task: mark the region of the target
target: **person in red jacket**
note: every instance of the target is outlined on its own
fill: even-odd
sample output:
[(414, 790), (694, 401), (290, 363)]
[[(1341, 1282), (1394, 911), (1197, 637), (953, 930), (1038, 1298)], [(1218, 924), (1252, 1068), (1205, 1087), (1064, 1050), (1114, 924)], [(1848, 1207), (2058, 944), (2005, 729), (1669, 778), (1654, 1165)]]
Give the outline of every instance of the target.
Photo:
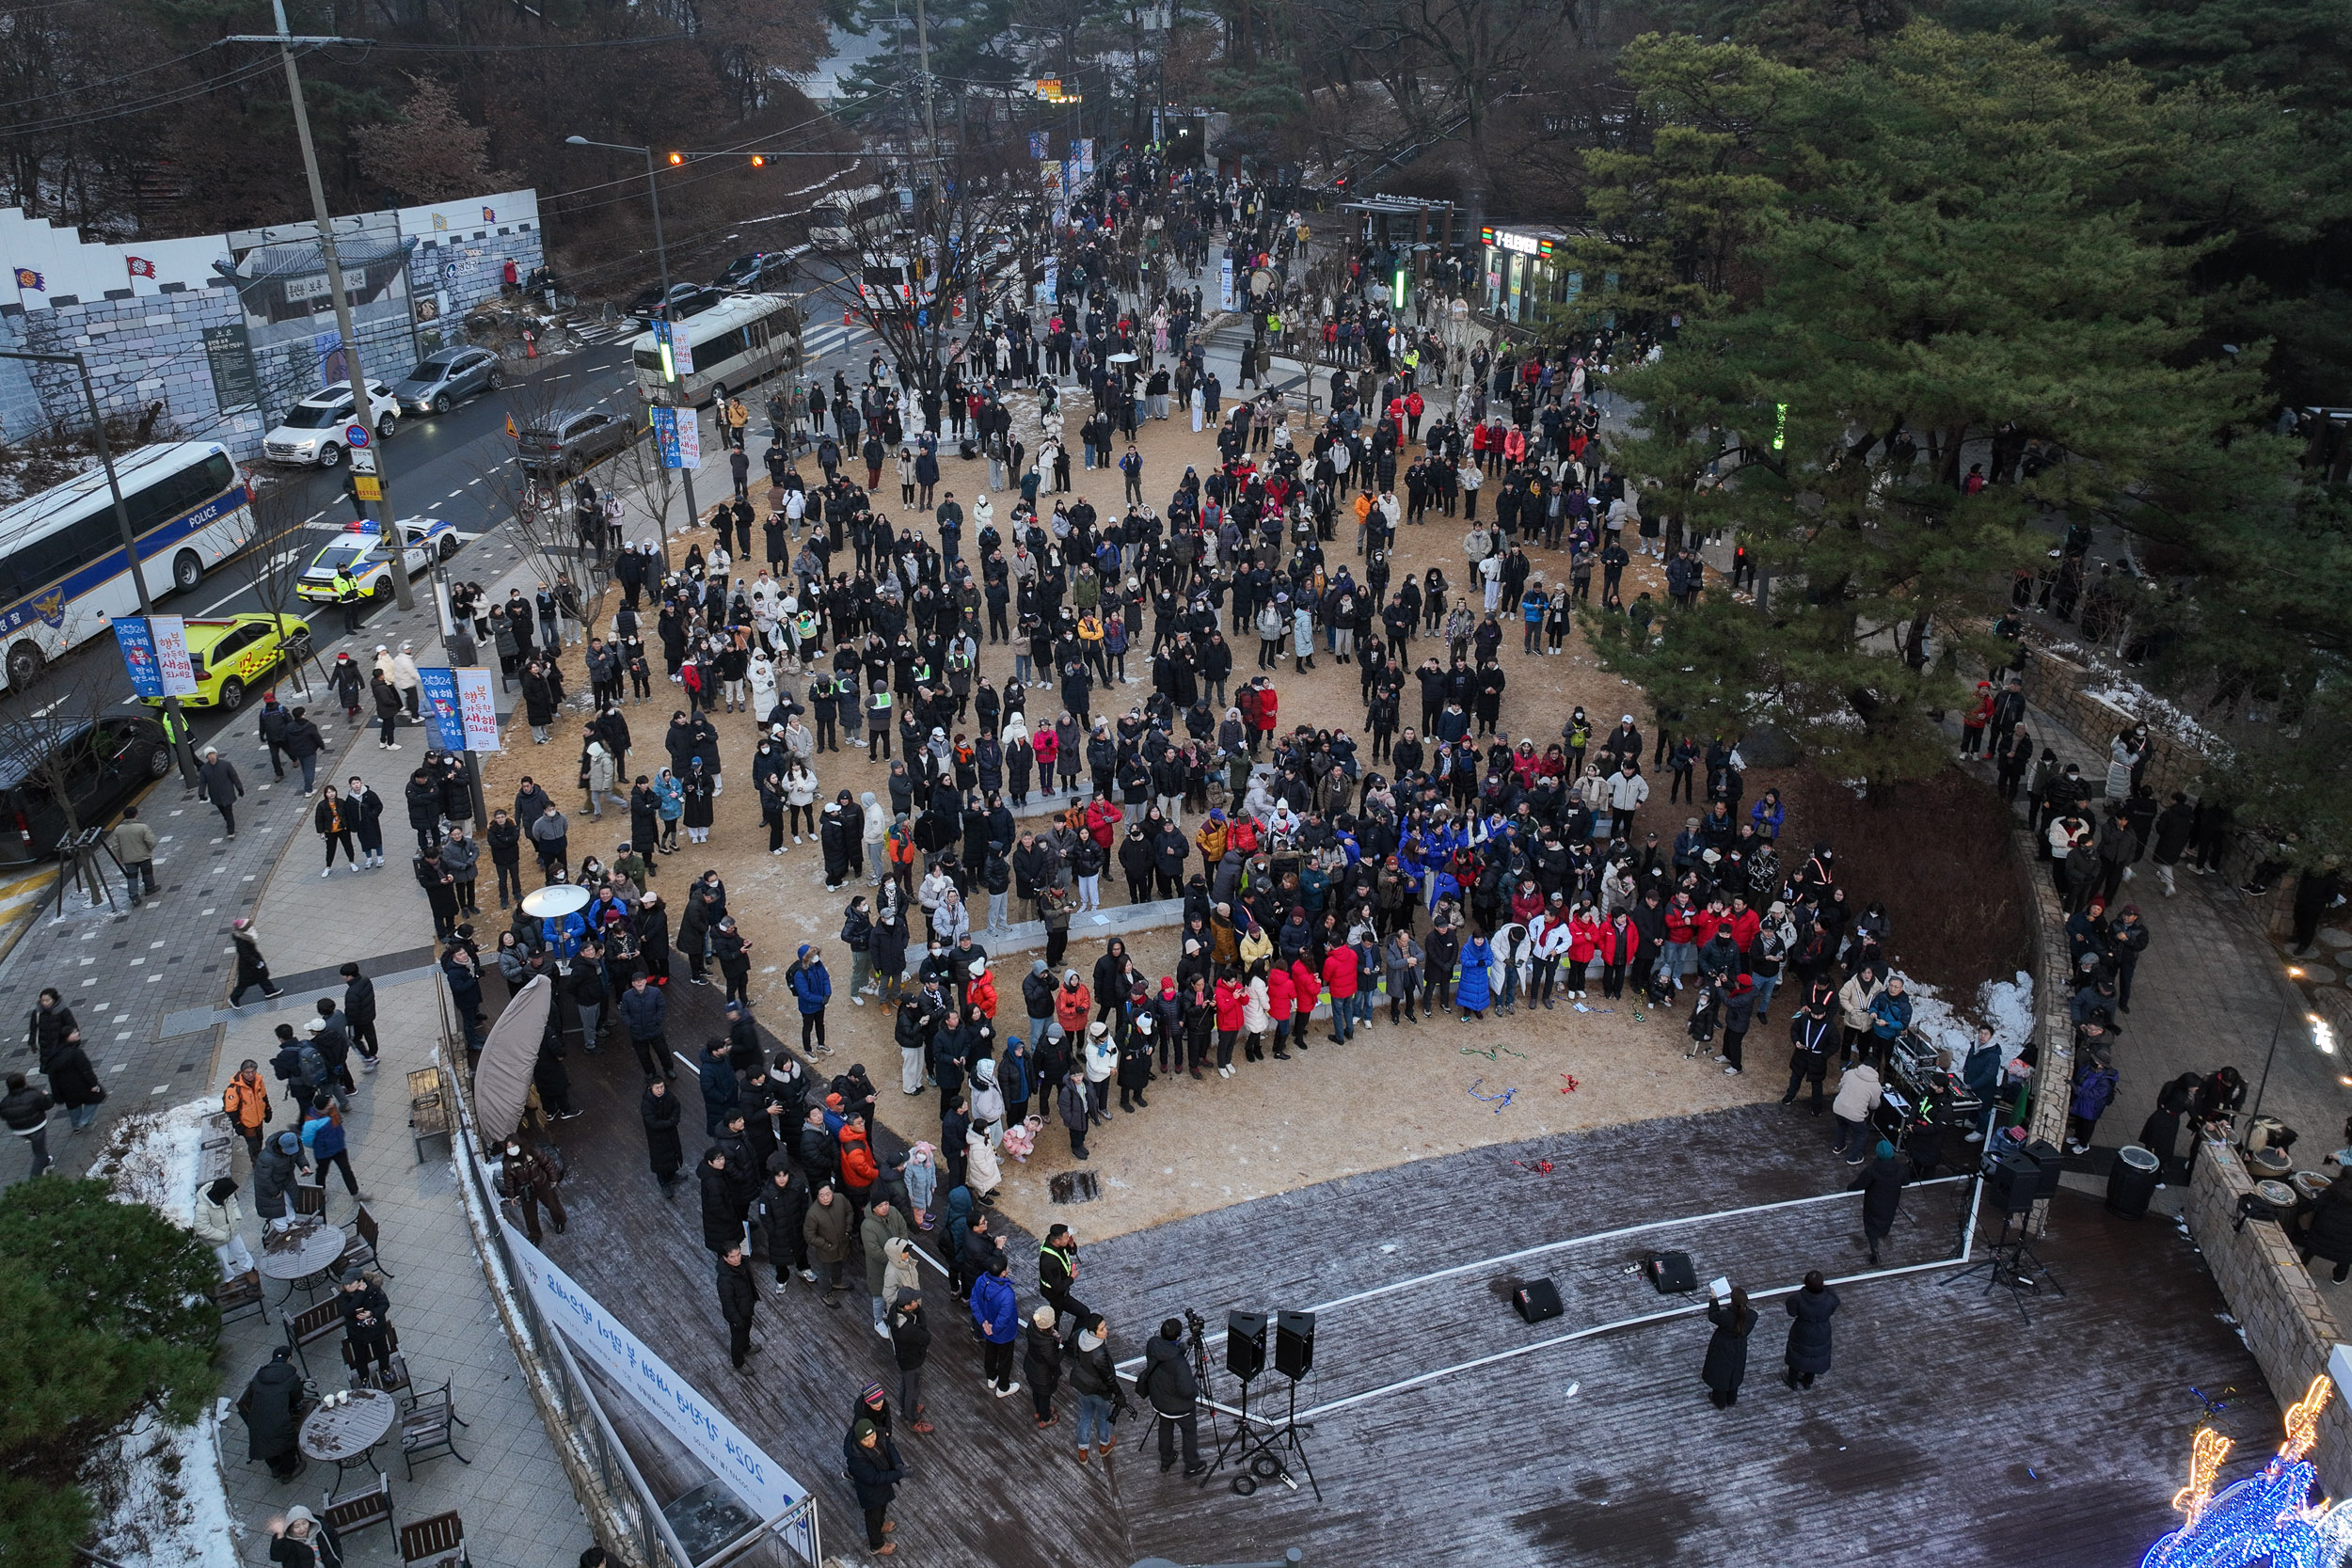
[[(1279, 699), (1274, 688), (1260, 677), (1257, 728), (1260, 736), (1271, 736), (1277, 728), (1279, 712)], [(1258, 741), (1253, 738), (1251, 754), (1256, 755)]]
[(1339, 1044), (1352, 1039), (1356, 1022), (1355, 998), (1359, 985), (1359, 966), (1354, 948), (1340, 943), (1330, 949), (1325, 959), (1322, 978), (1332, 998), (1332, 1041)]
[[(1217, 1034), (1217, 1070), (1222, 1077), (1232, 1077), (1232, 1061), (1235, 1043), (1245, 1024), (1245, 998), (1243, 990), (1230, 977), (1220, 976), (1216, 982), (1215, 990)], [(1249, 1059), (1256, 1059), (1254, 1048)]]
[(1277, 962), (1271, 965), (1265, 978), (1267, 990), (1267, 1009), (1272, 1026), (1272, 1048), (1277, 1059), (1289, 1059), (1287, 1049), (1292, 1016), (1295, 1006), (1296, 987), (1289, 966)]
[(1302, 957), (1291, 965), (1294, 992), (1294, 1022), (1291, 1043), (1300, 1052), (1307, 1050), (1311, 1015), (1321, 997), (1323, 987), (1322, 975)]
[(1603, 966), (1603, 991), (1606, 998), (1613, 1000), (1621, 998), (1625, 976), (1640, 947), (1640, 933), (1621, 909), (1601, 928), (1598, 935), (1598, 948)]
[(1092, 994), (1074, 970), (1065, 971), (1062, 984), (1055, 997), (1056, 1020), (1068, 1038), (1073, 1042), (1082, 1039), (1093, 1005)]
[(1751, 909), (1743, 898), (1735, 897), (1731, 902), (1729, 920), (1733, 942), (1744, 959), (1748, 955), (1760, 931), (1761, 920), (1757, 912)]
[(1582, 999), (1586, 994), (1589, 968), (1598, 952), (1603, 927), (1594, 905), (1584, 900), (1570, 914), (1569, 976), (1571, 987), (1566, 993), (1571, 999)]

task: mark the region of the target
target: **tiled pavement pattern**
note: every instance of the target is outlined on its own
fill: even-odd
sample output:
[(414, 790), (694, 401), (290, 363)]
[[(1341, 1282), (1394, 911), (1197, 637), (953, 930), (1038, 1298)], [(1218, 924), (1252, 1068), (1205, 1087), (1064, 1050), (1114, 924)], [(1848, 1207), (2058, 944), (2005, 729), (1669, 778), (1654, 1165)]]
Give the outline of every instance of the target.
[[(467, 1234), (445, 1141), (427, 1142), (421, 1162), (407, 1126), (406, 1071), (430, 1065), (437, 1034), (432, 985), (412, 984), (384, 988), (379, 1021), (382, 1067), (360, 1076), (347, 1127), (352, 1164), (381, 1232), (385, 1284), (404, 1358), (421, 1387), (452, 1381), (455, 1410), (469, 1425), (457, 1431), (457, 1446), (470, 1465), (444, 1455), (421, 1463), (413, 1482), (406, 1479), (395, 1436), (375, 1451), (376, 1466), (389, 1476), (396, 1521), (405, 1525), (450, 1509), (463, 1516), (473, 1561), (481, 1568), (570, 1561), (589, 1542), (586, 1524), (513, 1354)], [(242, 1544), (248, 1561), (266, 1561), (265, 1519), (295, 1501), (316, 1510), (335, 1480), (332, 1467), (313, 1462), (290, 1484), (273, 1481), (265, 1465), (245, 1461), (245, 1428), (232, 1413), (222, 1424), (223, 1460), (231, 1516), (248, 1531)], [(224, 1335), (223, 1392), (232, 1399), (284, 1336), (278, 1284), (271, 1282), (271, 1324), (248, 1316), (229, 1325)], [(276, 1019), (257, 1013), (224, 1029), (219, 1067), (209, 1080), (189, 1085), (218, 1095), (242, 1057), (267, 1058)], [(339, 1335), (308, 1347), (310, 1370), (322, 1391), (345, 1387)], [(344, 1541), (345, 1555), (356, 1565), (398, 1564), (392, 1538), (379, 1527)], [(346, 1227), (358, 1208), (337, 1173), (328, 1173), (327, 1218)], [(342, 991), (331, 971), (325, 985), (286, 989), (288, 1005)], [(259, 1251), (259, 1227), (247, 1202), (246, 1241)], [(288, 1109), (281, 1095), (272, 1094), (281, 1122)], [(240, 1180), (246, 1175), (241, 1149), (234, 1158)], [(295, 1293), (296, 1311), (312, 1299)]]

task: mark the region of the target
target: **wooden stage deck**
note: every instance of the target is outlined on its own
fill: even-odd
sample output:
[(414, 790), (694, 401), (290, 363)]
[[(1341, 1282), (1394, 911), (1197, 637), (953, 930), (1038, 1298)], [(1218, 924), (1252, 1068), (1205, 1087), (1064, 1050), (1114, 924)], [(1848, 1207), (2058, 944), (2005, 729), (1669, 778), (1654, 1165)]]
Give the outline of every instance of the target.
[[(2062, 1193), (2042, 1255), (2070, 1294), (2033, 1303), (2030, 1329), (2005, 1295), (1931, 1271), (1843, 1290), (1834, 1370), (1803, 1396), (1777, 1382), (1787, 1319), (1779, 1300), (1764, 1301), (1741, 1403), (1719, 1414), (1697, 1381), (1707, 1325), (1691, 1318), (1602, 1335), (1359, 1403), (1320, 1419), (1308, 1449), (1324, 1498), (1272, 1483), (1248, 1499), (1161, 1473), (1126, 1420), (1109, 1470), (1072, 1463), (1073, 1418), (1039, 1433), (1025, 1393), (1000, 1402), (982, 1392), (976, 1347), (940, 1312), (926, 1394), (936, 1435), (901, 1438), (914, 1478), (899, 1491), (897, 1560), (1027, 1568), (1113, 1568), (1152, 1553), (1192, 1563), (1269, 1557), (1297, 1544), (1312, 1564), (1406, 1564), (1450, 1560), (1610, 1564), (1867, 1561), (2092, 1567), (2130, 1564), (2168, 1527), (2195, 1426), (2209, 1419), (2239, 1440), (2224, 1482), (2258, 1465), (2278, 1441), (2279, 1409), (2185, 1236), (2165, 1221), (2119, 1222), (2090, 1198)], [(1819, 1195), (1843, 1186), (1848, 1169), (1828, 1152), (1829, 1119), (1772, 1104), (1479, 1150), (1334, 1181), (1086, 1246), (1082, 1205), (1080, 1296), (1113, 1318), (1116, 1354), (1133, 1356), (1160, 1320), (1192, 1307), (1221, 1329), (1227, 1309), (1305, 1307), (1574, 1236)], [(666, 1203), (644, 1170), (633, 1058), (611, 1049), (570, 1063), (582, 1118), (563, 1125), (572, 1223), (547, 1249), (818, 1494), (831, 1552), (866, 1561), (838, 1449), (857, 1387), (891, 1365), (856, 1298), (827, 1311), (805, 1291), (764, 1294), (753, 1376), (729, 1370), (691, 1184)], [(1677, 1226), (1412, 1286), (1324, 1314), (1301, 1410), (1567, 1330), (1672, 1306), (1629, 1272), (1642, 1253), (1670, 1245), (1756, 1290), (1864, 1271), (1857, 1198)], [(1961, 1184), (1914, 1191), (1883, 1263), (1922, 1263), (1955, 1252)], [(1550, 1275), (1568, 1306), (1564, 1319), (1529, 1328), (1499, 1298), (1508, 1276)], [(674, 997), (672, 1038), (690, 1048), (717, 990)], [(1035, 1304), (1034, 1243), (1010, 1240), (1025, 1308)], [(693, 1156), (694, 1088), (681, 1076)], [(1231, 1402), (1236, 1386), (1220, 1368), (1212, 1393)], [(1255, 1408), (1284, 1388), (1268, 1369)], [(2193, 1388), (2228, 1402), (2214, 1417)]]

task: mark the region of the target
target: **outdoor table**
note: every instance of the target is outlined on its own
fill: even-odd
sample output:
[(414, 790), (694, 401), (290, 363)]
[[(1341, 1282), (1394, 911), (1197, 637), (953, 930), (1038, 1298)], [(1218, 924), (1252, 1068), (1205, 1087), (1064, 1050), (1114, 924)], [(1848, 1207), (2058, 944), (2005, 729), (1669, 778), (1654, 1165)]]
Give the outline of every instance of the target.
[(339, 1476), (346, 1466), (369, 1465), (371, 1450), (388, 1437), (397, 1418), (398, 1401), (390, 1394), (361, 1388), (342, 1397), (341, 1404), (315, 1406), (299, 1428), (298, 1442), (301, 1452), (309, 1458), (336, 1465)]
[(285, 1300), (297, 1289), (314, 1290), (326, 1273), (342, 1256), (348, 1242), (344, 1229), (314, 1217), (307, 1217), (287, 1227), (266, 1232), (256, 1263), (262, 1275), (289, 1283)]

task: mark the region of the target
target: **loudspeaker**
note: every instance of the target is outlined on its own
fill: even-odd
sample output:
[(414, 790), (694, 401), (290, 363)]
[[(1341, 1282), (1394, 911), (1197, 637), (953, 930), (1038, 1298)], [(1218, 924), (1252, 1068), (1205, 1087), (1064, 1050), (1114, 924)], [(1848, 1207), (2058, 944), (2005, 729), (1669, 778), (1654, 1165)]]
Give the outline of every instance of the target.
[(2063, 1171), (2061, 1150), (2045, 1140), (2037, 1140), (2026, 1146), (2026, 1154), (2037, 1163), (2036, 1197), (2045, 1201), (2056, 1196)]
[(1261, 1374), (1264, 1367), (1266, 1319), (1265, 1314), (1234, 1311), (1229, 1313), (1226, 1345), (1226, 1359), (1229, 1371), (1245, 1383)]
[(1315, 1326), (1314, 1313), (1281, 1309), (1277, 1313), (1275, 1356), (1277, 1370), (1295, 1380), (1304, 1377), (1311, 1370)]
[(1692, 1260), (1686, 1252), (1673, 1251), (1659, 1254), (1645, 1266), (1659, 1294), (1682, 1294), (1696, 1291), (1698, 1282)]
[(1525, 1322), (1532, 1324), (1561, 1316), (1564, 1309), (1556, 1286), (1548, 1276), (1523, 1284), (1515, 1291), (1512, 1297), (1514, 1307)]
[[(2012, 1152), (2001, 1156), (1986, 1171), (1986, 1195), (2000, 1212), (2013, 1215), (2029, 1212), (2040, 1198), (2043, 1166), (2025, 1152)], [(2054, 1172), (2057, 1168), (2055, 1161), (2047, 1167)]]

